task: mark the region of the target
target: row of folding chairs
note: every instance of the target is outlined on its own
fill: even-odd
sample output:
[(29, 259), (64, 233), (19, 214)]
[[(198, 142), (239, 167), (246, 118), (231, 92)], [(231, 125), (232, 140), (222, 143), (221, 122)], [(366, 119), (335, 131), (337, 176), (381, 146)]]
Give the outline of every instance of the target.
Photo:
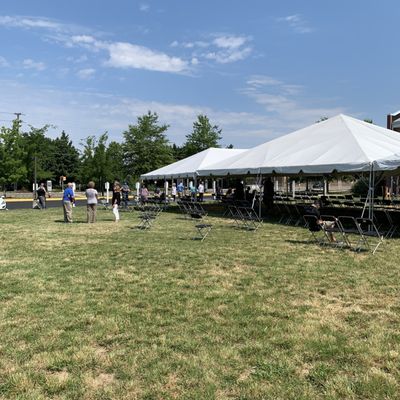
[(261, 219), (253, 208), (248, 206), (243, 206), (233, 203), (227, 206), (227, 216), (233, 219), (237, 227), (238, 228), (255, 231), (260, 227), (262, 223)]
[(200, 202), (191, 201), (183, 200), (178, 200), (177, 204), (181, 212), (187, 219), (191, 219), (193, 215), (198, 215), (204, 217), (208, 214), (207, 213)]
[(303, 224), (303, 215), (305, 214), (304, 207), (308, 205), (300, 204), (295, 203), (297, 202), (275, 202), (274, 205), (275, 210), (279, 218), (278, 222), (287, 225), (291, 225), (298, 226)]
[(343, 216), (336, 217), (331, 215), (321, 215), (321, 220), (325, 222), (320, 224), (318, 218), (314, 215), (305, 214), (303, 217), (305, 225), (309, 230), (314, 240), (321, 245), (332, 245), (341, 248), (348, 248), (358, 252), (365, 250), (371, 251), (374, 255), (379, 246), (383, 243), (384, 237), (377, 227), (373, 220), (361, 217)]

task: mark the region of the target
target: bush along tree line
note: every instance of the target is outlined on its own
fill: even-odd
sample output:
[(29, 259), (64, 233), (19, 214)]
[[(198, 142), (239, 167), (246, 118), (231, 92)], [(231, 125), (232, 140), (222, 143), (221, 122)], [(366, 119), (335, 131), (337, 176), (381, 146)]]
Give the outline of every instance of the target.
[(116, 179), (125, 180), (132, 184), (140, 175), (194, 154), (210, 147), (220, 147), (221, 131), (218, 126), (212, 125), (206, 115), (199, 115), (194, 123), (192, 132), (187, 135), (185, 143), (181, 146), (170, 143), (166, 135), (169, 126), (165, 124), (160, 124), (158, 114), (150, 111), (148, 113), (138, 117), (135, 125), (129, 125), (127, 130), (123, 132), (121, 142), (109, 141), (107, 131), (98, 136), (94, 135), (86, 137), (80, 144), (80, 148), (75, 147), (66, 132), (62, 131), (60, 135), (54, 139), (45, 136), (51, 126), (47, 125), (41, 128), (30, 127), (30, 131), (22, 132), (21, 120), (15, 120), (11, 127), (0, 127), (0, 188), (4, 190), (31, 189), (35, 174), (38, 182), (48, 180), (52, 180), (57, 186), (61, 176), (69, 180), (85, 184), (92, 179), (99, 188), (103, 189), (105, 182)]

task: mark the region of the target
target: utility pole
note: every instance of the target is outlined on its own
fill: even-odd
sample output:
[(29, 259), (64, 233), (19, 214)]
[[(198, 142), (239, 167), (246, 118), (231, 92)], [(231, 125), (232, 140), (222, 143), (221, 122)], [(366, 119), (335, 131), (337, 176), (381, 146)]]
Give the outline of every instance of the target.
[(34, 159), (34, 200), (38, 199), (37, 198), (37, 157), (35, 154)]
[(16, 112), (16, 113), (13, 114), (16, 115), (17, 118), (16, 118), (18, 122), (20, 120), (20, 116), (23, 115), (25, 115), (20, 112)]

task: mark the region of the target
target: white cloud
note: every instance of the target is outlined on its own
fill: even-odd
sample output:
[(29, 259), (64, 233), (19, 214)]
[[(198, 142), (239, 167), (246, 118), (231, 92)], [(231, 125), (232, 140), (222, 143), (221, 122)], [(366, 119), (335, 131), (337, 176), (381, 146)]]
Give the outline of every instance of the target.
[(150, 7), (150, 5), (148, 4), (142, 3), (141, 5), (140, 3), (139, 9), (140, 11), (145, 12), (149, 11)]
[(229, 49), (226, 51), (217, 51), (205, 53), (204, 55), (205, 59), (214, 60), (218, 63), (223, 64), (230, 63), (242, 60), (248, 57), (252, 51), (252, 48), (248, 47), (241, 49)]
[(10, 65), (9, 63), (4, 57), (0, 56), (0, 67), (9, 67)]
[[(209, 41), (200, 40), (189, 42), (183, 42), (173, 41), (170, 46), (173, 47), (179, 47), (192, 50), (191, 58), (201, 59), (201, 58), (214, 61), (221, 64), (231, 63), (245, 59), (251, 54), (253, 49), (249, 45), (251, 38), (246, 36), (242, 36), (230, 34), (212, 34)], [(207, 48), (206, 52), (200, 51)]]
[(213, 42), (216, 46), (221, 48), (236, 49), (244, 45), (248, 40), (246, 37), (236, 36), (232, 35), (228, 36), (223, 35), (216, 38)]
[(285, 17), (281, 17), (277, 19), (277, 21), (282, 23), (286, 23), (297, 33), (303, 34), (310, 33), (314, 31), (315, 30), (308, 26), (308, 24), (300, 14), (293, 14), (295, 15), (290, 15)]
[(106, 51), (109, 56), (108, 60), (104, 62), (104, 65), (116, 68), (133, 68), (164, 72), (177, 73), (187, 72), (190, 68), (189, 62), (178, 57), (170, 56), (162, 52), (153, 50), (146, 47), (124, 42), (113, 42), (101, 41), (90, 35), (75, 35), (67, 38), (58, 38), (68, 47), (78, 46), (94, 52), (102, 51)]
[(82, 69), (77, 72), (77, 76), (81, 79), (88, 79), (92, 78), (96, 71), (95, 69), (91, 68), (84, 68), (86, 69)]
[(188, 62), (177, 57), (172, 57), (164, 53), (155, 51), (145, 47), (123, 42), (116, 42), (108, 45), (109, 59), (106, 64), (106, 65), (119, 68), (134, 68), (165, 72), (175, 72), (175, 73), (187, 71), (189, 67)]
[(63, 24), (58, 23), (45, 18), (29, 17), (24, 17), (18, 16), (14, 17), (8, 16), (0, 16), (0, 25), (8, 27), (16, 27), (28, 29), (35, 28), (40, 28), (54, 30), (58, 31), (62, 30)]
[[(181, 73), (189, 71), (190, 67), (190, 62), (178, 57), (169, 55), (165, 53), (135, 44), (123, 42), (109, 42), (98, 39), (91, 34), (71, 34), (74, 30), (72, 25), (64, 25), (44, 18), (0, 16), (0, 25), (12, 27), (27, 28), (43, 28), (55, 32), (51, 39), (68, 47), (74, 47), (78, 46), (94, 52), (104, 51), (108, 53), (108, 60), (104, 62), (104, 65), (117, 68), (133, 68), (164, 72)], [(40, 70), (44, 69), (44, 63), (35, 63), (31, 60), (26, 60), (25, 67)]]
[(286, 122), (290, 128), (291, 125), (296, 128), (307, 125), (317, 120), (322, 116), (332, 116), (343, 112), (344, 110), (338, 107), (316, 107), (312, 105), (313, 100), (309, 98), (305, 99), (302, 95), (304, 90), (303, 86), (297, 85), (287, 84), (282, 81), (268, 76), (256, 75), (249, 78), (246, 83), (247, 85), (241, 92), (263, 107), (266, 112), (271, 116)]
[(24, 59), (23, 62), (23, 67), (26, 69), (34, 69), (38, 71), (42, 71), (47, 68), (43, 62), (37, 62), (31, 59)]
[[(288, 132), (285, 122), (279, 121), (266, 115), (247, 112), (224, 111), (211, 108), (207, 106), (167, 103), (155, 101), (145, 101), (137, 98), (117, 96), (104, 93), (64, 91), (23, 85), (17, 82), (1, 81), (2, 93), (0, 100), (0, 109), (18, 109), (24, 113), (24, 129), (28, 129), (28, 124), (36, 127), (40, 127), (46, 124), (52, 124), (58, 127), (48, 133), (53, 137), (60, 134), (63, 129), (68, 133), (76, 146), (85, 137), (89, 135), (99, 135), (105, 131), (109, 132), (110, 140), (122, 141), (122, 132), (126, 130), (129, 124), (135, 124), (138, 116), (145, 114), (149, 110), (158, 113), (160, 123), (165, 123), (170, 125), (166, 135), (172, 143), (182, 144), (185, 140), (185, 135), (191, 132), (193, 124), (199, 114), (206, 114), (212, 122), (222, 128), (223, 146), (233, 143), (235, 147), (242, 147), (247, 148), (261, 143), (284, 132)], [(30, 101), (35, 97), (35, 102)]]
[(282, 82), (276, 79), (269, 76), (261, 75), (254, 75), (248, 79), (246, 83), (251, 87), (271, 86), (278, 85), (282, 85)]

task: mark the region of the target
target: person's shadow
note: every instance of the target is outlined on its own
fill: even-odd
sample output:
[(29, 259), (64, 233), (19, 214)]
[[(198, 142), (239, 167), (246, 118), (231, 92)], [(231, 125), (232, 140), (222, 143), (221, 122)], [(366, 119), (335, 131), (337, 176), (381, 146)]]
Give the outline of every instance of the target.
[[(87, 222), (85, 221), (81, 221), (77, 220), (79, 221), (74, 221), (70, 224), (87, 224)], [(53, 222), (58, 223), (63, 223), (68, 224), (63, 220), (56, 220)]]

